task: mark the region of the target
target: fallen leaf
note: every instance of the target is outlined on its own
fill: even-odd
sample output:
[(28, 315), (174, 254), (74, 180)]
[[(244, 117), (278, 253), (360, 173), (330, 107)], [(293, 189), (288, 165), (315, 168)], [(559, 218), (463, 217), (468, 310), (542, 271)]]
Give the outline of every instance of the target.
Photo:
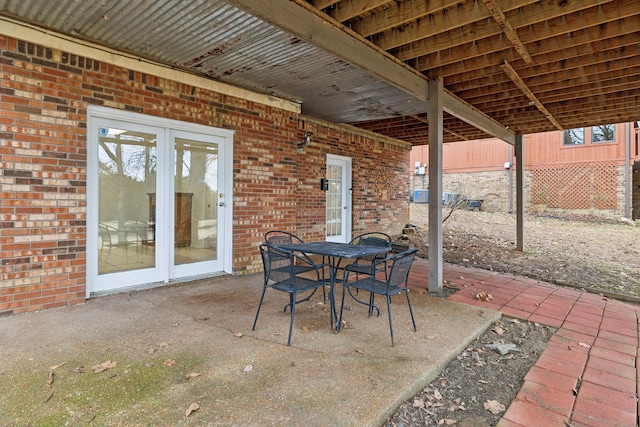
[(304, 333), (309, 333), (310, 331), (310, 330), (307, 326), (303, 326), (302, 331)]
[(498, 326), (497, 326), (491, 330), (494, 330), (492, 331), (499, 335), (503, 335), (506, 331), (506, 330)]
[(73, 369), (72, 372), (77, 373), (85, 373), (85, 367), (83, 366), (78, 366)]
[(237, 333), (235, 333), (234, 336), (238, 338), (242, 338), (244, 336), (243, 333), (239, 332)]
[(169, 344), (166, 342), (158, 342), (157, 345), (157, 347), (163, 348), (168, 347)]
[(146, 350), (147, 354), (153, 354), (156, 350), (154, 348), (150, 347)]
[(487, 302), (493, 299), (493, 296), (490, 294), (486, 292), (481, 292), (477, 294), (476, 295), (476, 299), (485, 302)]
[(438, 389), (434, 389), (434, 390), (433, 394), (436, 399), (438, 400), (442, 400), (442, 396)]
[(364, 352), (360, 349), (355, 349), (354, 351), (359, 354), (364, 354)]
[(505, 411), (506, 409), (505, 405), (504, 405), (499, 402), (495, 400), (489, 400), (484, 403), (484, 407), (485, 409), (490, 411), (492, 414), (496, 415), (500, 413)]
[(253, 370), (253, 366), (251, 365), (246, 365), (243, 370), (245, 372), (251, 372)]
[(417, 398), (415, 398), (413, 402), (413, 407), (416, 408), (423, 408), (425, 407), (425, 403), (424, 400)]
[(107, 361), (97, 365), (95, 365), (90, 369), (93, 369), (94, 373), (100, 373), (109, 369), (113, 368), (117, 366), (117, 362), (113, 361)]
[(187, 418), (188, 417), (194, 412), (201, 408), (200, 407), (197, 403), (192, 403), (187, 409), (185, 413)]
[(50, 371), (47, 382), (46, 383), (46, 387), (50, 388), (52, 385), (54, 381), (54, 372), (52, 371)]
[(164, 364), (163, 362), (164, 366), (172, 366), (176, 363), (175, 360), (171, 359), (165, 359)]
[(54, 370), (66, 364), (66, 362), (63, 362), (57, 365), (54, 365), (50, 367), (50, 370)]
[(438, 421), (438, 425), (453, 425), (457, 424), (457, 420), (453, 419), (442, 419)]
[(588, 344), (581, 342), (579, 342), (578, 345), (582, 347), (589, 348), (593, 347), (592, 346)]
[(44, 401), (43, 403), (45, 403), (45, 404), (53, 397), (54, 393), (54, 391), (52, 391), (49, 395)]

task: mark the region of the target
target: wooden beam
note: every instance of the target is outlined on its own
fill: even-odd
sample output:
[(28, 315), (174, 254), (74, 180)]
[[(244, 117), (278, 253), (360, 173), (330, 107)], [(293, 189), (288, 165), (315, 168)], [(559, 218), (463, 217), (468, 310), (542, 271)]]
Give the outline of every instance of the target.
[[(533, 46), (530, 52), (538, 66), (546, 62), (560, 63), (565, 64), (570, 58), (583, 56), (587, 53), (597, 53), (619, 46), (636, 46), (640, 37), (637, 33), (637, 28), (640, 28), (640, 14), (628, 12), (621, 16), (619, 11), (622, 4), (600, 6), (601, 15), (596, 15), (590, 10), (581, 12), (582, 20), (565, 18), (565, 19), (531, 25), (520, 30), (521, 40)], [(448, 88), (452, 85), (451, 75), (468, 73), (468, 63), (474, 64), (473, 69), (480, 69), (500, 63), (504, 59), (516, 61), (519, 57), (506, 49), (507, 45), (499, 35), (471, 43), (458, 51), (443, 51), (419, 57), (410, 62), (419, 71), (431, 70), (437, 68), (442, 75), (447, 76)], [(469, 81), (468, 76), (462, 76), (455, 81)], [(568, 39), (572, 41), (572, 48), (564, 47)], [(400, 51), (396, 56), (402, 60), (406, 59)], [(485, 75), (475, 77), (486, 81)], [(633, 0), (623, 0), (624, 5)], [(530, 73), (532, 68), (528, 67), (526, 71)], [(459, 63), (464, 60), (464, 67)], [(614, 25), (601, 25), (610, 23)]]
[(313, 0), (311, 3), (313, 6), (320, 10), (324, 9), (340, 2), (340, 0)]
[(490, 12), (494, 20), (495, 20), (515, 49), (527, 64), (533, 63), (533, 61), (525, 46), (519, 38), (516, 32), (507, 20), (504, 14), (496, 2), (496, 0), (482, 0), (485, 6)]
[[(443, 126), (443, 132), (459, 138), (459, 140), (469, 140), (469, 139), (456, 132), (453, 131)], [(412, 115), (408, 117), (410, 117), (427, 124), (429, 123), (427, 119), (417, 115)]]
[[(322, 13), (304, 0), (271, 0), (267, 2), (260, 0), (227, 0), (228, 3), (293, 35), (303, 41), (335, 56), (377, 78), (410, 94), (418, 99), (429, 102), (428, 85), (426, 77), (333, 19)], [(514, 134), (504, 129), (502, 125), (480, 111), (465, 103), (446, 90), (443, 95), (443, 102), (445, 111), (484, 131), (490, 135), (514, 144)]]
[(336, 7), (328, 11), (328, 14), (337, 21), (342, 23), (359, 15), (370, 11), (389, 2), (387, 0), (351, 0), (346, 2), (342, 1), (338, 2)]
[(468, 123), (488, 134), (500, 139), (512, 145), (516, 144), (514, 133), (503, 126), (493, 119), (486, 120), (486, 115), (459, 98), (453, 95), (445, 89), (444, 101), (444, 109), (447, 113)]
[(559, 130), (563, 130), (563, 127), (558, 122), (538, 99), (531, 91), (517, 73), (506, 60), (501, 67), (503, 70), (516, 85), (525, 95), (536, 108), (544, 114), (555, 127)]
[[(394, 54), (403, 61), (456, 47), (466, 43), (471, 44), (503, 33), (500, 29), (484, 20), (478, 20), (459, 28), (454, 27), (450, 24), (441, 31), (435, 32), (423, 25), (424, 29), (415, 31), (423, 34), (421, 39), (412, 34), (406, 34), (407, 30), (403, 31), (401, 35), (396, 35), (394, 39), (389, 39), (385, 42), (376, 39), (376, 44), (386, 50), (397, 48)], [(603, 0), (585, 0), (578, 2), (570, 2), (564, 7), (547, 5), (542, 6), (538, 3), (516, 10), (508, 15), (509, 23), (516, 29), (536, 24), (546, 24), (543, 34), (548, 32), (548, 21), (558, 18), (563, 20), (557, 24), (564, 28), (564, 19), (576, 15), (576, 21), (580, 13), (588, 9), (589, 13), (596, 13), (588, 8), (598, 9)], [(447, 18), (447, 22), (456, 22), (457, 16)], [(457, 49), (464, 56), (466, 51)]]
[[(364, 37), (367, 37), (374, 34), (382, 33), (395, 27), (400, 27), (411, 22), (422, 19), (430, 15), (436, 15), (451, 8), (464, 7), (469, 7), (464, 4), (460, 5), (460, 0), (432, 0), (417, 2), (413, 1), (393, 2), (389, 2), (386, 6), (385, 10), (381, 13), (372, 14), (361, 19), (353, 22), (352, 28)], [(538, 0), (527, 0), (533, 2)]]

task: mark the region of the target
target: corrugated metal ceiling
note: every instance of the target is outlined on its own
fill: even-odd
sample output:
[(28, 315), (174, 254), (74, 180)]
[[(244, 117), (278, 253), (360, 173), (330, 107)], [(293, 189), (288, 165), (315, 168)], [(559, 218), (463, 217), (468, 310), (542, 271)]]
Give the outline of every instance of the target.
[[(55, 0), (0, 0), (1, 14), (237, 86), (302, 103), (302, 113), (338, 123), (352, 123), (369, 130), (417, 144), (428, 143), (425, 97), (399, 88), (398, 79), (383, 81), (371, 61), (359, 69), (350, 55), (363, 47), (379, 52), (380, 64), (394, 63), (419, 76), (442, 76), (445, 91), (458, 106), (468, 105), (494, 126), (492, 131), (531, 133), (640, 119), (640, 2), (636, 0), (443, 0), (436, 2), (408, 0), (273, 0), (266, 2), (247, 0)], [(488, 137), (486, 133), (451, 114), (444, 114), (445, 141)], [(311, 29), (292, 32), (274, 12), (264, 20), (279, 24), (279, 28), (235, 7), (231, 3), (249, 10), (289, 11)], [(353, 41), (353, 50), (346, 53), (315, 42), (331, 35), (329, 27)]]
[(300, 40), (221, 1), (211, 0), (180, 1), (166, 0), (109, 1), (63, 0), (50, 1), (34, 0), (0, 0), (0, 11), (34, 22), (43, 24), (47, 27), (166, 64), (189, 70), (227, 83), (299, 102), (305, 114), (338, 123), (393, 117), (424, 112), (426, 105), (400, 90), (371, 76), (340, 59)]

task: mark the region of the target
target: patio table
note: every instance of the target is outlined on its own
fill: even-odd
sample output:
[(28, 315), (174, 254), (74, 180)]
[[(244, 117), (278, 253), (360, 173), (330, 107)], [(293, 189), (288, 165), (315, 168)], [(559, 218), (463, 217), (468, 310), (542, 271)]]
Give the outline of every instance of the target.
[[(383, 253), (387, 253), (388, 249), (378, 246), (364, 245), (322, 241), (310, 242), (276, 245), (275, 247), (281, 249), (309, 254), (320, 255), (329, 259), (329, 263), (332, 267), (333, 271), (329, 285), (330, 287), (329, 296), (332, 310), (336, 320), (336, 330), (339, 330), (340, 327), (335, 306), (334, 292), (336, 277), (336, 272), (342, 259), (351, 259), (358, 258), (369, 255), (375, 255)], [(360, 300), (353, 295), (350, 295), (357, 301), (362, 304), (368, 305), (368, 303)]]

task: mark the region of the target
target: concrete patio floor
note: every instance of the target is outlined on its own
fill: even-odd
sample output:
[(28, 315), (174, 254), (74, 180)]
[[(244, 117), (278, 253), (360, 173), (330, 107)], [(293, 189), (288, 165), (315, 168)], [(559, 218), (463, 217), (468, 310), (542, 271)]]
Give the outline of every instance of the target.
[[(50, 391), (73, 375), (72, 370), (78, 363), (89, 367), (108, 360), (120, 362), (110, 375), (125, 375), (126, 363), (160, 357), (178, 361), (186, 357), (196, 360), (199, 376), (165, 390), (166, 406), (162, 411), (150, 410), (146, 414), (143, 401), (135, 409), (140, 425), (248, 425), (363, 426), (381, 425), (397, 406), (420, 390), (452, 359), (501, 315), (498, 311), (419, 294), (411, 294), (418, 332), (413, 332), (405, 296), (393, 300), (392, 309), (396, 347), (391, 347), (387, 315), (383, 304), (380, 317), (367, 318), (367, 308), (348, 299), (345, 312), (347, 327), (336, 333), (330, 329), (328, 306), (320, 296), (297, 307), (291, 348), (286, 345), (290, 317), (282, 313), (289, 296), (273, 290), (267, 292), (255, 332), (251, 329), (262, 285), (262, 274), (249, 276), (213, 278), (159, 288), (100, 297), (77, 306), (0, 318), (0, 388), (11, 391), (12, 384), (20, 384), (20, 375), (41, 373), (44, 382), (51, 366), (67, 362), (56, 370), (56, 379)], [(131, 425), (120, 413), (91, 415), (92, 425), (101, 425), (108, 418), (110, 425)], [(16, 425), (7, 402), (0, 399), (0, 425)], [(201, 408), (186, 419), (184, 410), (194, 401)], [(59, 393), (53, 399), (67, 399)]]
[[(172, 286), (96, 298), (78, 306), (0, 318), (0, 388), (6, 391), (21, 374), (41, 370), (46, 373), (50, 366), (68, 360), (86, 359), (87, 365), (108, 360), (149, 358), (148, 349), (155, 346), (162, 356), (178, 358), (186, 352), (199, 360), (198, 378), (164, 391), (168, 406), (159, 413), (144, 413), (144, 408), (137, 411), (151, 425), (225, 425), (380, 426), (400, 404), (434, 379), (443, 367), (502, 314), (559, 328), (534, 366), (530, 369), (518, 394), (501, 419), (498, 426), (638, 426), (638, 321), (640, 309), (634, 305), (571, 289), (557, 287), (526, 278), (445, 264), (443, 277), (461, 289), (447, 299), (423, 295), (427, 285), (427, 260), (416, 259), (409, 279), (418, 331), (413, 333), (405, 300), (397, 298), (392, 305), (396, 346), (391, 348), (386, 312), (383, 306), (380, 317), (367, 318), (366, 308), (349, 300), (345, 314), (348, 327), (337, 333), (330, 330), (328, 308), (320, 296), (297, 307), (291, 348), (286, 346), (289, 317), (281, 312), (288, 296), (274, 290), (267, 294), (255, 332), (251, 328), (261, 287), (262, 275), (211, 278)], [(0, 425), (13, 425), (7, 406), (0, 398)], [(193, 401), (201, 408), (187, 419), (184, 410)], [(494, 298), (487, 303), (474, 298), (480, 292), (490, 293)], [(111, 414), (114, 425), (118, 424), (118, 414)], [(157, 348), (159, 341), (167, 345)]]

